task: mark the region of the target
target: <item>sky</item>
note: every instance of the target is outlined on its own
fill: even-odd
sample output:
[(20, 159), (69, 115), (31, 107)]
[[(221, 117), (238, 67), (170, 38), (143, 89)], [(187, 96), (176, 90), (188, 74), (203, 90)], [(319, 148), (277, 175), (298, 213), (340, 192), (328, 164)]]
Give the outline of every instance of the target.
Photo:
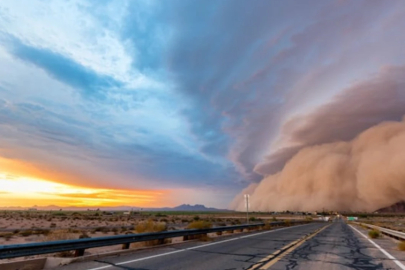
[(265, 0), (249, 1), (232, 0), (216, 1), (127, 1), (121, 0), (79, 1), (1, 0), (0, 5), (0, 188), (1, 206), (24, 206), (54, 204), (64, 206), (107, 206), (128, 205), (144, 207), (171, 206), (186, 203), (226, 208), (241, 190), (280, 170), (301, 148), (337, 141), (349, 141), (365, 130), (384, 121), (400, 121), (405, 113), (404, 69), (405, 65), (405, 7), (401, 0), (385, 1), (368, 0), (350, 1), (269, 1)]

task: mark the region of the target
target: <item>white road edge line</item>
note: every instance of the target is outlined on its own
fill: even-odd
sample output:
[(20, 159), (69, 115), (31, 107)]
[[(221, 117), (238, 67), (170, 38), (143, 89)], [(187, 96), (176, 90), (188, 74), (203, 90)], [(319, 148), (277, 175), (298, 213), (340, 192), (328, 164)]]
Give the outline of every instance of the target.
[(361, 232), (355, 228), (353, 226), (349, 225), (350, 227), (361, 235), (374, 245), (376, 247), (385, 255), (390, 259), (402, 269), (405, 270), (405, 266), (400, 262), (393, 256), (385, 250), (382, 248), (380, 246), (370, 239), (365, 235)]
[[(209, 246), (223, 243), (236, 240), (255, 236), (267, 233), (270, 233), (283, 230), (305, 226), (309, 225), (312, 223), (306, 224), (289, 227), (272, 230), (243, 236), (233, 238), (225, 240), (197, 246), (189, 248), (182, 249), (165, 253), (150, 256), (133, 260), (123, 262), (115, 263), (115, 265), (122, 265), (135, 262), (151, 259), (172, 254), (186, 251), (200, 248)], [(114, 265), (109, 265), (105, 266), (101, 266), (101, 267), (86, 269), (89, 270), (97, 270), (104, 269), (112, 267), (114, 267)]]

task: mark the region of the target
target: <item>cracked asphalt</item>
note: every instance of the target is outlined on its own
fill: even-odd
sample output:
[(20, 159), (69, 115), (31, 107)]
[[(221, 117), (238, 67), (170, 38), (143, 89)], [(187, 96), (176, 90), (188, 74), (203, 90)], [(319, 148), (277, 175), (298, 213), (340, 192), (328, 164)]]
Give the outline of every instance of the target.
[[(131, 254), (101, 258), (95, 260), (58, 267), (59, 270), (80, 270), (85, 269), (89, 270), (114, 269), (137, 270), (154, 270), (163, 269), (172, 270), (189, 269), (196, 270), (219, 269), (223, 270), (238, 269), (256, 269), (270, 261), (262, 260), (277, 251), (294, 241), (302, 238), (324, 227), (328, 223), (312, 223), (306, 225), (296, 226), (272, 231), (237, 234), (218, 238), (211, 242), (191, 242), (169, 246), (137, 251)], [(343, 222), (339, 221), (334, 223), (289, 253), (281, 253), (281, 259), (269, 268), (271, 269), (371, 269), (401, 269), (365, 239)]]

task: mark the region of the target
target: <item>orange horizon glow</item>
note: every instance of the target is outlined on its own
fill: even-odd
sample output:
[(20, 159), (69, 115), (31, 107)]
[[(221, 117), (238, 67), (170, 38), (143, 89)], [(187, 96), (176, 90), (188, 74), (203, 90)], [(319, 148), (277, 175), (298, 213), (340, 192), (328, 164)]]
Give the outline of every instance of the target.
[[(24, 207), (56, 205), (62, 207), (107, 207), (127, 205), (128, 206), (153, 207), (170, 204), (167, 195), (172, 192), (169, 190), (141, 190), (137, 189), (131, 190), (97, 187), (91, 187), (67, 183), (70, 176), (50, 170), (45, 170), (27, 162), (0, 157), (0, 207)], [(81, 182), (85, 181), (84, 178)]]
[(23, 207), (55, 205), (62, 207), (76, 206), (77, 207), (97, 207), (120, 206), (124, 205), (133, 206), (144, 206), (153, 207), (160, 204), (159, 198), (168, 193), (168, 191), (142, 190), (131, 190), (100, 188), (91, 188), (65, 184), (29, 177), (0, 173), (0, 198), (1, 196), (0, 206), (5, 207), (18, 206)]

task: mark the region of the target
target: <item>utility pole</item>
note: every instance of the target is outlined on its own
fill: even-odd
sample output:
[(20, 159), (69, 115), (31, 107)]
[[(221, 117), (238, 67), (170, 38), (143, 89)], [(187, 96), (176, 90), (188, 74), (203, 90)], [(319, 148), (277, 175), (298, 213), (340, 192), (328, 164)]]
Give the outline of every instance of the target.
[(250, 195), (248, 194), (244, 194), (245, 201), (246, 211), (247, 224), (249, 224), (249, 215), (248, 217), (249, 213), (249, 199)]

